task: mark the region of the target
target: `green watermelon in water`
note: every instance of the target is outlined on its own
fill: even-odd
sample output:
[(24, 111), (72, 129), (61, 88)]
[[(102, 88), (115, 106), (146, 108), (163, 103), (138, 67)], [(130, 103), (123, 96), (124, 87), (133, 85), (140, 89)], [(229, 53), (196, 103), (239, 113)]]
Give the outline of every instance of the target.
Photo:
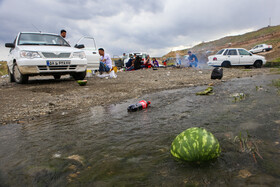
[(219, 157), (221, 151), (219, 143), (212, 133), (209, 132), (205, 129), (197, 127), (193, 127), (188, 129), (184, 131), (176, 137), (172, 143), (171, 148), (171, 153), (174, 157), (187, 161), (195, 162), (206, 161)]
[(87, 84), (87, 80), (78, 80), (77, 83), (81, 86), (85, 86)]

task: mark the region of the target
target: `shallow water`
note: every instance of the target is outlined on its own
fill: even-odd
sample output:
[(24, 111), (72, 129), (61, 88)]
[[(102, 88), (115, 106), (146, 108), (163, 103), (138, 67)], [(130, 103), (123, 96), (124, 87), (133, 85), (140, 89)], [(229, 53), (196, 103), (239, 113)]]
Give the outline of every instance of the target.
[[(279, 75), (272, 76), (259, 76), (233, 80), (213, 87), (215, 94), (210, 96), (196, 96), (195, 93), (204, 90), (207, 86), (187, 88), (160, 92), (129, 100), (119, 104), (104, 107), (100, 106), (94, 107), (83, 113), (76, 111), (65, 113), (61, 112), (24, 124), (11, 124), (0, 127), (0, 186), (102, 186), (174, 186), (197, 185), (207, 186), (218, 185), (265, 185), (276, 186), (280, 184), (280, 143), (280, 98), (277, 94), (277, 89), (271, 85), (272, 79), (280, 79)], [(204, 127), (215, 135), (221, 144), (222, 152), (221, 157), (212, 162), (200, 165), (191, 164), (174, 160), (170, 153), (170, 146), (174, 138), (185, 129), (195, 126)], [(256, 156), (257, 164), (254, 160), (252, 154), (240, 151), (239, 143), (234, 141), (234, 137), (238, 136), (240, 132), (245, 136), (247, 131), (256, 142), (263, 160)], [(142, 99), (152, 101), (151, 108), (133, 113), (126, 112), (128, 106)], [(246, 95), (244, 100), (236, 101), (229, 95), (234, 93), (242, 93)], [(263, 88), (257, 90), (256, 86)]]

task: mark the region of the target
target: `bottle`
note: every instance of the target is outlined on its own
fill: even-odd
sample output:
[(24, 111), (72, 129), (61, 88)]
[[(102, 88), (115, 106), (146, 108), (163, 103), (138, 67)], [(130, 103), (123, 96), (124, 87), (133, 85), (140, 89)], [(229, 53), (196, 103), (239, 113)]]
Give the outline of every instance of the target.
[(137, 103), (129, 106), (127, 110), (129, 111), (127, 112), (133, 112), (147, 108), (150, 103), (151, 105), (151, 102), (149, 101), (146, 102), (145, 100), (142, 100)]

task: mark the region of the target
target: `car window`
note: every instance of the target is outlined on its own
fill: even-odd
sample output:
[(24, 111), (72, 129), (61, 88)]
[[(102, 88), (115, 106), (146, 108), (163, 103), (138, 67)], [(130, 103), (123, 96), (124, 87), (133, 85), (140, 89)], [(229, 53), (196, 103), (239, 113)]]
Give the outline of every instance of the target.
[(19, 45), (51, 45), (66, 46), (70, 46), (61, 36), (57, 35), (44, 34), (36, 33), (21, 33), (19, 37), (18, 44)]
[(260, 45), (260, 47), (263, 47), (263, 45)]
[(228, 51), (228, 55), (237, 55), (237, 53), (236, 49), (231, 49)]
[(227, 55), (228, 51), (228, 48), (224, 53), (223, 55)]
[(223, 53), (224, 51), (224, 49), (223, 49), (219, 51), (215, 54), (219, 55)]
[(243, 49), (238, 49), (239, 54), (242, 55), (249, 55), (252, 54), (247, 51)]

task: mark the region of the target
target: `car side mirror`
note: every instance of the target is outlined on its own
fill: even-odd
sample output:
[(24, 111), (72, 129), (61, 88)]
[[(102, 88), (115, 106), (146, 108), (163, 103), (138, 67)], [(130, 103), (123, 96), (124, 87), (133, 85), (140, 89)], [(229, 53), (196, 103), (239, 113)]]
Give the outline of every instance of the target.
[(73, 47), (80, 49), (85, 48), (84, 44), (78, 44), (80, 45), (77, 44)]
[(5, 43), (5, 47), (10, 48), (15, 48), (15, 44), (13, 43)]

